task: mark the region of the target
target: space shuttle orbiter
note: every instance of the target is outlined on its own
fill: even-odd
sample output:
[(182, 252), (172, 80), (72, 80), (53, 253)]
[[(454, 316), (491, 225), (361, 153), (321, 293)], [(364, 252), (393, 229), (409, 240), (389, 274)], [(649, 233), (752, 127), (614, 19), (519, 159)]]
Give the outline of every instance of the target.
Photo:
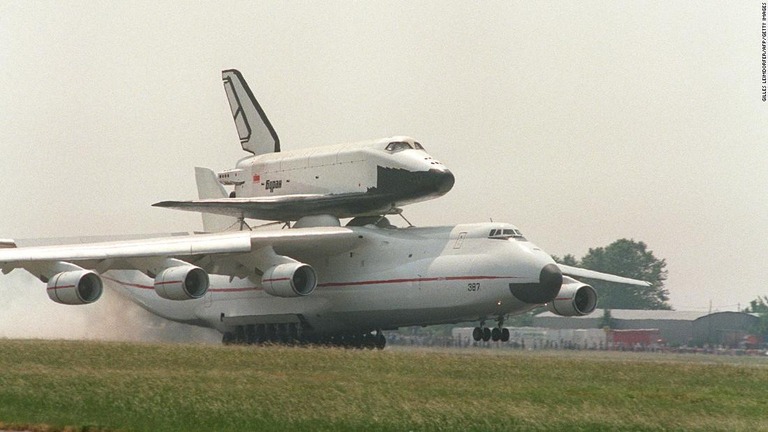
[(277, 134), (240, 72), (236, 70), (224, 70), (222, 74), (225, 89), (243, 150), (254, 154), (239, 161), (236, 168), (217, 173), (219, 184), (235, 187), (228, 197), (202, 199), (191, 201), (164, 201), (154, 206), (230, 216), (240, 219), (246, 218), (277, 221), (295, 221), (307, 216), (330, 215), (339, 218), (378, 215), (399, 212), (401, 206), (442, 196), (450, 190), (454, 183), (454, 176), (443, 164), (431, 157), (420, 143), (409, 137), (397, 136), (361, 142), (282, 152)]

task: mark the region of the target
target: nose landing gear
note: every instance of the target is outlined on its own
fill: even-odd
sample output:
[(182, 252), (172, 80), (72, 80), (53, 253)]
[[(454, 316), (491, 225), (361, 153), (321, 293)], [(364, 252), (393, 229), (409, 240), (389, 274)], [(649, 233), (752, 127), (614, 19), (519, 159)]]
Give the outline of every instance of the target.
[(482, 320), (479, 327), (475, 327), (473, 331), (473, 339), (477, 342), (481, 341), (487, 342), (491, 340), (495, 342), (499, 341), (504, 342), (508, 342), (510, 338), (510, 333), (508, 329), (503, 326), (503, 317), (499, 317), (497, 326), (492, 329), (485, 326), (485, 321)]
[(492, 336), (492, 332), (489, 328), (485, 327), (482, 322), (480, 327), (475, 327), (473, 331), (473, 339), (476, 341), (486, 341), (486, 342), (490, 340)]

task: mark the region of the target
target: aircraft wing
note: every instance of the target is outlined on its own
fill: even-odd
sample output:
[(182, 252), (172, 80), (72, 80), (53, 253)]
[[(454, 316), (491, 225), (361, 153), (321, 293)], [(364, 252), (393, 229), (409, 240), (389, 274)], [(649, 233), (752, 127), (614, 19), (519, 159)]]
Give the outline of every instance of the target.
[[(209, 271), (224, 268), (219, 274), (239, 275), (243, 271), (221, 266), (221, 262), (237, 262), (240, 255), (244, 264), (259, 266), (268, 266), (287, 258), (276, 255), (275, 248), (287, 254), (318, 250), (329, 253), (339, 252), (350, 248), (361, 239), (350, 230), (341, 226), (267, 231), (245, 231), (232, 233), (202, 234), (124, 241), (11, 248), (0, 249), (0, 267), (5, 274), (16, 268), (35, 269), (35, 275), (58, 272), (62, 263), (103, 272), (112, 269), (143, 269), (144, 264), (149, 263), (162, 267), (165, 260), (174, 259), (196, 264)], [(224, 256), (236, 259), (218, 260)]]
[(569, 276), (583, 278), (595, 279), (610, 282), (620, 283), (639, 286), (650, 286), (651, 284), (647, 282), (639, 280), (618, 276), (599, 272), (565, 265), (561, 264), (557, 264), (563, 274)]

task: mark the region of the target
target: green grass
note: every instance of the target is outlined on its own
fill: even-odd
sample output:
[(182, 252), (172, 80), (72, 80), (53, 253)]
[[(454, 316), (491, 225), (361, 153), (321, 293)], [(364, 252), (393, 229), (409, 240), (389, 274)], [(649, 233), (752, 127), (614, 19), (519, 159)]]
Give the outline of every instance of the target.
[(440, 431), (531, 430), (768, 430), (768, 358), (738, 359), (732, 364), (719, 357), (630, 355), (616, 353), (534, 352), (458, 350), (454, 351), (391, 349), (383, 351), (362, 351), (327, 348), (249, 347), (124, 343), (0, 340), (0, 428), (23, 427), (41, 429), (156, 431), (345, 430), (385, 431), (428, 430)]

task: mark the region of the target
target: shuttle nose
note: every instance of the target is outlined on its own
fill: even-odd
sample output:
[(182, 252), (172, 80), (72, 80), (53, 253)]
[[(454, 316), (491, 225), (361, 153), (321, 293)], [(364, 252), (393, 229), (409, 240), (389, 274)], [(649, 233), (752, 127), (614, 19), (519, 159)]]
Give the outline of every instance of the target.
[(433, 177), (435, 186), (436, 194), (443, 195), (451, 190), (455, 182), (455, 178), (453, 174), (448, 169), (440, 170), (432, 169), (430, 173)]
[(518, 299), (526, 303), (533, 304), (542, 304), (547, 303), (555, 299), (560, 290), (563, 280), (562, 272), (556, 264), (548, 264), (541, 269), (538, 283), (529, 283), (517, 284), (511, 283), (509, 286), (511, 293)]
[(442, 168), (432, 168), (425, 171), (418, 170), (414, 171), (398, 168), (388, 168), (379, 166), (377, 170), (377, 187), (378, 191), (384, 194), (391, 194), (395, 196), (399, 199), (408, 199), (434, 197), (441, 196), (446, 193), (453, 187), (455, 180), (454, 176), (448, 169)]

